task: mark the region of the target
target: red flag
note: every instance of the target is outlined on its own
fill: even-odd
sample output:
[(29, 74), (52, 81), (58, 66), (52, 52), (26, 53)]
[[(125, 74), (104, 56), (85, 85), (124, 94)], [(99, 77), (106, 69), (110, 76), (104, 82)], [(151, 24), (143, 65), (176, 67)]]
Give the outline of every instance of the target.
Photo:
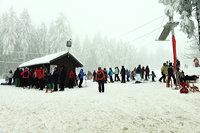
[(176, 72), (176, 63), (177, 59), (175, 58), (177, 58), (176, 53), (176, 42), (175, 37), (176, 36), (172, 35), (172, 46), (173, 50), (174, 64), (174, 68)]

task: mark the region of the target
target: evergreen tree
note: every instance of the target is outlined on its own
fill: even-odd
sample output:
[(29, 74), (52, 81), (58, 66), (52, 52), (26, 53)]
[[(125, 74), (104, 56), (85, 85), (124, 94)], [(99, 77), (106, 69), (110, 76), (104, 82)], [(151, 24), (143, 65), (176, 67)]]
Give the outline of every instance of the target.
[(19, 39), (19, 43), (20, 41), (19, 45), (20, 49), (23, 51), (23, 61), (24, 61), (28, 60), (26, 59), (26, 55), (28, 52), (30, 45), (34, 43), (31, 43), (32, 40), (33, 42), (32, 38), (33, 26), (32, 28), (31, 20), (29, 14), (27, 10), (25, 10), (21, 13), (20, 18), (20, 24)]
[(9, 13), (4, 13), (2, 17), (2, 26), (1, 24), (2, 32), (1, 37), (2, 41), (2, 44), (3, 54), (7, 55), (13, 53), (14, 49), (15, 49), (16, 46), (17, 48), (17, 44), (18, 32), (17, 34), (18, 19), (15, 12), (14, 12), (13, 8), (10, 8)]
[(47, 41), (49, 45), (47, 52), (48, 50), (48, 55), (50, 53), (54, 53), (55, 49), (54, 51), (54, 46), (56, 46), (55, 42), (56, 43), (55, 39), (56, 41), (55, 28), (56, 30), (54, 22), (52, 21), (47, 35), (48, 37), (48, 41)]
[[(0, 49), (1, 47), (0, 52), (0, 58), (1, 56), (2, 58), (3, 48), (2, 37), (3, 31), (3, 27), (2, 29), (3, 25), (2, 22), (3, 24), (1, 16), (0, 18)], [(1, 58), (0, 59), (1, 61)]]
[(55, 25), (53, 22), (50, 28), (50, 33), (49, 33), (51, 53), (57, 52), (59, 51), (63, 51), (63, 49), (66, 49), (66, 41), (67, 41), (71, 38), (72, 34), (71, 36), (71, 30), (68, 22), (66, 16), (65, 18), (64, 14), (60, 13), (59, 16), (55, 22)]
[(77, 35), (75, 39), (72, 39), (72, 46), (70, 50), (71, 52), (72, 50), (72, 54), (73, 54), (79, 59), (80, 59), (82, 55), (81, 56), (82, 50), (82, 46), (80, 45), (80, 41)]
[[(181, 31), (182, 31), (188, 35), (188, 38), (190, 38), (195, 35), (195, 30), (194, 21), (192, 19), (192, 15), (195, 14), (196, 19), (198, 23), (198, 37), (199, 35), (200, 36), (200, 7), (200, 0), (159, 0), (160, 3), (162, 3), (168, 7), (165, 9), (165, 13), (169, 16), (172, 16), (174, 11), (178, 12), (181, 16), (180, 18), (181, 22), (180, 23)], [(200, 37), (199, 39), (200, 41)]]
[(84, 65), (84, 68), (89, 70), (90, 68), (91, 70), (93, 65), (94, 67), (94, 64), (92, 60), (90, 59), (92, 58), (91, 55), (94, 56), (90, 53), (91, 51), (91, 44), (92, 44), (88, 37), (89, 36), (86, 36), (83, 42), (82, 52), (81, 53), (82, 57), (80, 58)]
[(200, 57), (199, 47), (200, 46), (196, 45), (196, 40), (198, 39), (195, 38), (193, 38), (189, 41), (187, 41), (187, 45), (184, 47), (187, 49), (184, 53), (184, 56), (189, 59), (193, 59), (192, 60), (196, 57), (200, 58), (198, 57)]
[(28, 44), (28, 48), (27, 51), (24, 52), (24, 54), (26, 57), (25, 61), (26, 60), (31, 60), (31, 59), (43, 56), (43, 46), (40, 41), (40, 37), (42, 36), (39, 36), (38, 31), (39, 33), (38, 29), (37, 29), (33, 26), (29, 27), (31, 28), (30, 30), (31, 32), (29, 34), (29, 39), (30, 39)]
[[(4, 13), (0, 18), (0, 54), (5, 54), (0, 56), (0, 60), (5, 59), (4, 66), (1, 66), (2, 70), (0, 73), (7, 71), (7, 68), (16, 68), (20, 63), (16, 64), (12, 63), (8, 64), (13, 58), (13, 61), (23, 62), (34, 58), (42, 56), (46, 53), (52, 53), (62, 51), (66, 49), (66, 41), (70, 40), (72, 35), (69, 23), (64, 15), (60, 14), (56, 21), (52, 22), (49, 28), (43, 23), (37, 27), (32, 25), (30, 16), (27, 10), (23, 11), (18, 18), (13, 9), (11, 8), (8, 13)], [(126, 43), (108, 39), (107, 37), (102, 37), (101, 33), (97, 33), (91, 40), (86, 36), (82, 46), (78, 37), (72, 39), (72, 45), (71, 50), (74, 55), (83, 63), (86, 70), (92, 71), (100, 66), (103, 67), (111, 67), (123, 65), (127, 66), (131, 66), (134, 60), (132, 54), (133, 50), (132, 46)]]
[(44, 55), (48, 53), (48, 48), (49, 50), (48, 46), (49, 48), (48, 44), (47, 39), (48, 41), (47, 32), (47, 28), (45, 24), (46, 23), (42, 23), (37, 30), (37, 39), (38, 37), (37, 42), (39, 48), (40, 46), (40, 49), (38, 51), (40, 55)]

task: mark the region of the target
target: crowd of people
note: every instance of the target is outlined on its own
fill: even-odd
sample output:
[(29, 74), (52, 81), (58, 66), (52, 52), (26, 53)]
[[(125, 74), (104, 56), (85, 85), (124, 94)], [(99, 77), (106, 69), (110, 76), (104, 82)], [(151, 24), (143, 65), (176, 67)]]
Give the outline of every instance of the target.
[[(156, 76), (153, 70), (150, 74), (150, 70), (148, 66), (144, 67), (145, 66), (141, 67), (141, 65), (138, 65), (137, 69), (136, 67), (131, 71), (127, 69), (126, 70), (124, 66), (122, 66), (120, 71), (118, 67), (115, 67), (114, 72), (110, 67), (108, 72), (105, 67), (103, 70), (100, 66), (97, 71), (97, 73), (94, 69), (93, 76), (93, 81), (97, 81), (98, 83), (98, 88), (100, 93), (103, 92), (104, 92), (104, 84), (108, 82), (112, 83), (121, 81), (121, 83), (125, 83), (130, 81), (131, 80), (135, 81), (135, 83), (142, 83), (141, 80), (146, 80), (146, 81), (150, 79), (150, 75), (152, 77), (152, 81), (155, 81), (155, 79)], [(113, 80), (113, 76), (114, 74), (114, 78)], [(121, 79), (120, 81), (120, 77), (121, 75)], [(110, 79), (110, 81), (107, 80)]]
[(107, 82), (111, 83), (118, 82), (125, 83), (135, 79), (136, 83), (141, 83), (141, 80), (149, 80), (151, 75), (152, 77), (152, 81), (156, 81), (154, 79), (156, 74), (152, 71), (150, 75), (150, 70), (148, 66), (144, 67), (145, 66), (138, 65), (137, 69), (136, 67), (131, 71), (122, 66), (120, 70), (118, 67), (115, 67), (114, 70), (111, 68), (109, 68), (108, 72), (106, 68), (103, 69), (102, 70), (100, 66), (96, 72), (95, 69), (93, 73), (92, 74), (89, 70), (87, 74), (81, 69), (77, 75), (75, 71), (70, 71), (68, 75), (63, 65), (59, 70), (55, 67), (53, 72), (51, 73), (47, 73), (45, 68), (41, 67), (33, 69), (23, 68), (25, 69), (17, 68), (14, 72), (14, 73), (10, 70), (8, 74), (7, 75), (8, 79), (8, 83), (10, 86), (13, 82), (16, 87), (21, 87), (24, 89), (29, 88), (35, 88), (41, 90), (46, 89), (46, 92), (51, 91), (49, 92), (58, 91), (63, 91), (66, 86), (66, 80), (67, 82), (68, 88), (72, 88), (76, 86), (77, 86), (82, 89), (83, 80), (86, 79), (92, 79), (93, 77), (93, 81), (97, 81), (99, 85), (99, 92), (104, 92), (104, 83), (108, 83)]
[[(185, 83), (189, 80), (193, 80), (197, 81), (195, 80), (199, 77), (195, 75), (190, 76), (186, 75), (185, 76), (183, 69), (181, 72), (180, 67), (180, 62), (181, 61), (177, 60), (177, 63), (175, 68), (172, 62), (168, 62), (168, 60), (165, 64), (164, 62), (163, 65), (161, 68), (161, 73), (162, 75), (159, 80), (161, 82), (166, 83), (167, 87), (169, 87), (171, 83), (171, 86), (176, 86), (174, 87), (179, 86), (180, 86), (180, 83)], [(176, 71), (175, 69), (176, 67)]]
[[(7, 74), (8, 80), (8, 84), (11, 85), (12, 83), (12, 79), (14, 79), (14, 83), (16, 87), (31, 88), (35, 88), (41, 90), (45, 89), (46, 87), (46, 92), (51, 91), (49, 92), (58, 91), (63, 91), (66, 86), (66, 81), (67, 83), (67, 87), (69, 88), (73, 88), (76, 86), (80, 88), (82, 88), (83, 80), (86, 79), (93, 79), (93, 81), (98, 82), (98, 89), (100, 93), (105, 91), (104, 84), (107, 83), (111, 83), (118, 82), (125, 83), (131, 81), (135, 81), (135, 83), (142, 83), (140, 82), (145, 81), (152, 79), (150, 80), (154, 82), (156, 76), (154, 71), (150, 71), (149, 66), (144, 66), (138, 65), (138, 67), (135, 67), (132, 71), (127, 69), (126, 70), (124, 66), (122, 66), (120, 70), (118, 67), (115, 67), (114, 70), (110, 67), (109, 69), (99, 67), (97, 71), (95, 69), (92, 74), (89, 70), (87, 74), (86, 74), (82, 68), (77, 75), (75, 71), (70, 71), (68, 75), (63, 65), (60, 69), (56, 67), (54, 69), (53, 73), (46, 73), (46, 72), (43, 67), (37, 68), (35, 70), (26, 68), (24, 70), (22, 69), (17, 68), (14, 73), (11, 71)], [(161, 68), (161, 72), (162, 76), (159, 79), (159, 81), (165, 83), (167, 82), (167, 86), (169, 86), (171, 79), (173, 80), (174, 86), (176, 86), (180, 84), (180, 82), (185, 82), (187, 75), (185, 76), (183, 71), (180, 71), (180, 62), (181, 61), (177, 60), (176, 72), (174, 69), (173, 63), (169, 62), (163, 63), (163, 65)]]
[[(60, 69), (59, 71), (57, 67), (54, 68), (53, 73), (47, 73), (43, 67), (40, 67), (33, 70), (34, 69), (30, 69), (30, 70), (27, 68), (23, 69), (17, 68), (14, 73), (10, 70), (7, 76), (9, 80), (8, 79), (8, 83), (10, 86), (13, 82), (16, 87), (29, 88), (35, 88), (41, 90), (43, 90), (45, 87), (47, 93), (50, 89), (50, 92), (57, 91), (64, 91), (64, 90), (66, 83), (66, 79), (68, 79), (68, 86), (69, 88), (73, 88), (77, 82), (75, 82), (75, 73), (74, 71), (70, 71), (68, 76), (65, 69), (63, 65)], [(83, 83), (79, 83), (79, 87), (81, 87), (81, 84)], [(59, 88), (61, 89), (58, 89)]]

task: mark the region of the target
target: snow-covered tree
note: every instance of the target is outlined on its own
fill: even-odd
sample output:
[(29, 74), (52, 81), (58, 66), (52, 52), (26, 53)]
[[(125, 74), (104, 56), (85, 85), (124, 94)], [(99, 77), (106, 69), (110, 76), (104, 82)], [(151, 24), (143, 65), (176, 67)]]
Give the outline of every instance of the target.
[(25, 58), (26, 56), (25, 60), (31, 60), (31, 59), (43, 56), (43, 46), (40, 41), (41, 41), (40, 38), (41, 36), (42, 38), (42, 34), (40, 37), (39, 34), (39, 29), (37, 29), (33, 26), (32, 25), (30, 30), (31, 32), (29, 34), (28, 43), (28, 47), (27, 51), (24, 52)]
[(70, 51), (72, 51), (72, 52), (79, 60), (81, 58), (82, 48), (80, 40), (78, 36), (76, 36), (76, 37), (72, 39), (72, 48), (71, 46)]
[[(105, 38), (104, 40), (101, 34), (101, 33), (97, 33), (94, 37), (91, 44), (90, 45), (91, 49), (90, 47), (90, 52), (94, 55), (93, 58), (95, 62), (92, 63), (96, 65), (93, 65), (97, 67), (95, 68), (100, 67), (105, 67), (108, 61), (108, 49), (106, 49), (106, 47)], [(90, 60), (92, 60), (91, 57)]]
[(60, 13), (59, 16), (55, 22), (56, 23), (52, 23), (49, 31), (50, 47), (51, 54), (52, 53), (57, 52), (59, 51), (63, 51), (61, 50), (66, 49), (66, 43), (70, 38), (71, 40), (72, 35), (70, 27), (68, 22), (67, 19), (63, 13)]
[(1, 71), (0, 69), (0, 74), (4, 72), (7, 72), (9, 68), (10, 69), (14, 68), (14, 67), (17, 63), (15, 62), (19, 61), (15, 58), (18, 57), (18, 53), (14, 51), (17, 47), (19, 43), (18, 40), (18, 31), (19, 21), (17, 16), (13, 8), (11, 7), (8, 12), (3, 13), (1, 17), (0, 28), (0, 36), (1, 34), (0, 41), (0, 46), (1, 48), (0, 53), (1, 51), (0, 57), (0, 61), (3, 63), (0, 63)]
[(22, 49), (24, 55), (23, 56), (24, 62), (26, 59), (26, 53), (28, 53), (29, 47), (32, 43), (32, 34), (33, 28), (31, 23), (31, 19), (27, 10), (24, 10), (20, 15), (20, 24), (19, 39), (20, 43), (19, 44), (20, 49)]
[(94, 63), (97, 59), (92, 56), (94, 55), (95, 57), (94, 53), (95, 55), (94, 51), (92, 52), (93, 47), (91, 47), (92, 44), (88, 37), (89, 36), (86, 36), (83, 42), (82, 52), (81, 53), (82, 57), (80, 59), (83, 63), (85, 68), (88, 70), (92, 69), (96, 64)]
[[(13, 9), (11, 8), (8, 13), (6, 11), (0, 18), (0, 52), (4, 54), (3, 56), (0, 56), (0, 59), (4, 59), (10, 61), (12, 59), (19, 62), (22, 61), (26, 61), (37, 57), (42, 56), (46, 53), (52, 53), (67, 50), (66, 45), (66, 41), (70, 40), (72, 36), (70, 27), (66, 17), (61, 13), (55, 22), (53, 20), (49, 28), (43, 23), (38, 26), (32, 25), (30, 16), (27, 10), (23, 11), (18, 18)], [(99, 32), (91, 39), (86, 37), (82, 44), (81, 43), (78, 37), (72, 39), (72, 46), (70, 50), (84, 65), (86, 72), (87, 70), (92, 71), (100, 66), (104, 68), (114, 67), (116, 66), (121, 67), (122, 64), (126, 67), (132, 67), (134, 62), (134, 47), (122, 41), (118, 42), (102, 36)], [(19, 64), (13, 64), (11, 62), (9, 68), (16, 68)], [(5, 69), (9, 65), (4, 63), (4, 66), (0, 67)]]
[(45, 24), (46, 23), (42, 23), (37, 30), (37, 43), (40, 48), (38, 51), (41, 55), (47, 54), (48, 52), (48, 46), (49, 48), (48, 44), (47, 40), (48, 40), (47, 32), (47, 28)]
[(195, 25), (193, 20), (192, 18), (194, 13), (194, 15), (197, 21), (198, 25), (198, 37), (200, 34), (200, 4), (200, 0), (159, 0), (160, 3), (162, 3), (167, 6), (165, 10), (166, 15), (171, 16), (172, 16), (174, 11), (175, 11), (181, 15), (180, 20), (181, 20), (180, 23), (181, 31), (182, 31), (188, 35), (188, 38), (190, 38), (195, 35)]
[(8, 55), (8, 54), (12, 53), (17, 45), (18, 33), (17, 34), (18, 26), (17, 28), (18, 24), (18, 19), (16, 14), (13, 9), (14, 8), (10, 8), (9, 13), (4, 13), (2, 17), (1, 31), (2, 33), (1, 32), (1, 37), (3, 53), (4, 54)]
[(48, 51), (47, 49), (48, 53), (53, 53), (54, 52), (53, 47), (57, 45), (54, 43), (56, 43), (55, 39), (56, 41), (55, 31), (56, 27), (55, 29), (55, 25), (53, 21), (52, 21), (50, 25), (49, 30), (47, 34), (48, 39), (47, 42), (49, 44)]
[(196, 57), (200, 58), (200, 56), (199, 47), (196, 43), (197, 38), (196, 37), (192, 37), (191, 40), (190, 40), (186, 42), (188, 44), (185, 46), (185, 50), (186, 48), (187, 50), (183, 52), (185, 53), (183, 53), (186, 58), (190, 59), (194, 59)]
[(110, 39), (106, 37), (101, 37), (103, 36), (99, 33), (98, 33), (93, 37), (92, 41), (87, 37), (85, 37), (85, 39), (83, 43), (82, 57), (80, 58), (84, 65), (85, 69), (92, 71), (97, 68), (100, 67), (104, 68), (105, 66), (108, 70), (109, 67), (113, 68), (117, 66), (120, 67), (124, 64), (125, 68), (129, 69), (133, 68), (135, 61), (135, 48), (131, 45), (122, 41), (117, 41)]
[(0, 16), (0, 48), (1, 46), (0, 53), (0, 58), (2, 55), (3, 51), (2, 46), (3, 48), (2, 37), (3, 31), (2, 26), (3, 28), (2, 23), (2, 18)]

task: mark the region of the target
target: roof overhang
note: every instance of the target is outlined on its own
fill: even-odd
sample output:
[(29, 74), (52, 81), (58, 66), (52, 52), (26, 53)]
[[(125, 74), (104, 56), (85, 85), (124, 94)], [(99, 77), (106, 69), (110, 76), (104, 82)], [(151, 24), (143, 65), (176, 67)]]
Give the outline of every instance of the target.
[(61, 52), (48, 55), (38, 58), (33, 59), (29, 61), (23, 63), (19, 65), (19, 68), (34, 66), (40, 65), (49, 64), (54, 61), (60, 58), (62, 58), (62, 57), (67, 55), (74, 59), (77, 63), (78, 65), (78, 67), (83, 67), (83, 65), (79, 62), (81, 61), (79, 61), (73, 56), (68, 52), (67, 51), (63, 51)]

